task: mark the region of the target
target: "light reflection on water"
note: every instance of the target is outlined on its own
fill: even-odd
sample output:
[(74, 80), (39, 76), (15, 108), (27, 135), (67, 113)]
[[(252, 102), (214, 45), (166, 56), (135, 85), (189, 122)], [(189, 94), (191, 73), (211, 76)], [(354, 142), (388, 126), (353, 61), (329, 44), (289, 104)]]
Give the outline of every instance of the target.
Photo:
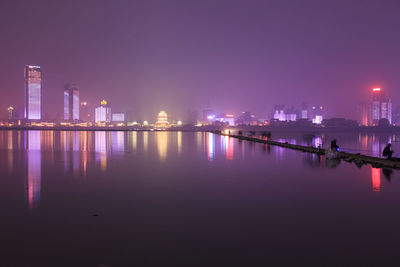
[[(29, 244), (33, 254), (45, 253), (44, 258), (54, 254), (53, 247), (59, 251), (68, 251), (66, 258), (78, 258), (84, 250), (97, 258), (107, 253), (107, 260), (118, 261), (122, 251), (141, 251), (146, 250), (147, 255), (154, 255), (154, 246), (158, 252), (168, 249), (159, 244), (175, 244), (179, 247), (179, 254), (185, 247), (190, 254), (195, 247), (205, 253), (214, 244), (224, 242), (224, 247), (233, 245), (226, 253), (230, 259), (238, 247), (250, 255), (255, 248), (261, 256), (266, 250), (265, 245), (275, 248), (285, 244), (295, 244), (296, 251), (304, 245), (305, 250), (298, 255), (302, 257), (313, 245), (326, 248), (342, 246), (344, 241), (353, 236), (351, 248), (342, 251), (352, 251), (368, 242), (369, 247), (383, 242), (382, 231), (391, 238), (400, 221), (400, 216), (396, 218), (400, 192), (400, 174), (391, 169), (378, 169), (365, 165), (360, 168), (351, 163), (325, 160), (323, 156), (286, 149), (265, 144), (242, 141), (230, 137), (198, 132), (111, 132), (33, 131), (0, 131), (0, 192), (3, 200), (0, 204), (0, 212), (11, 216), (3, 216), (0, 225), (5, 230), (1, 240), (6, 240), (0, 249), (13, 252), (9, 255), (28, 255), (20, 249), (20, 243)], [(316, 136), (280, 138), (291, 143), (326, 146), (334, 136), (340, 146), (372, 150), (377, 143), (381, 146), (390, 139), (381, 135), (341, 136), (322, 135)], [(277, 251), (284, 257), (293, 252), (289, 246)], [(113, 246), (97, 247), (103, 240), (113, 240)], [(376, 234), (376, 224), (384, 221), (383, 227)], [(211, 249), (219, 252), (221, 248), (218, 244)], [(139, 240), (136, 247), (131, 247), (133, 240)], [(43, 266), (22, 263), (21, 266)], [(391, 140), (394, 144), (398, 138), (392, 136)], [(263, 237), (259, 245), (253, 241), (259, 239)], [(5, 260), (14, 261), (16, 257), (10, 257)], [(110, 254), (117, 255), (117, 260), (113, 259)], [(299, 241), (299, 233), (305, 237)], [(143, 246), (143, 240), (151, 240)], [(109, 266), (120, 266), (111, 262)], [(97, 262), (89, 266), (99, 266)], [(76, 252), (70, 252), (76, 246)]]
[(389, 134), (349, 134), (331, 133), (327, 134), (322, 133), (322, 134), (274, 134), (272, 140), (280, 142), (287, 142), (291, 144), (299, 144), (305, 146), (309, 146), (326, 148), (330, 146), (330, 142), (335, 138), (341, 150), (350, 153), (358, 153), (376, 157), (380, 157), (385, 146), (389, 143), (391, 143), (396, 155), (400, 155), (400, 142), (397, 141), (400, 136)]
[[(199, 132), (193, 133), (171, 132), (129, 132), (115, 131), (111, 132), (103, 131), (92, 132), (80, 131), (0, 131), (0, 149), (7, 149), (7, 165), (8, 173), (13, 173), (15, 169), (17, 152), (22, 150), (26, 157), (27, 189), (28, 206), (31, 210), (38, 206), (40, 200), (41, 182), (41, 177), (43, 169), (43, 164), (54, 164), (55, 159), (60, 152), (65, 176), (87, 176), (89, 170), (98, 169), (103, 173), (107, 173), (108, 165), (111, 160), (118, 160), (118, 157), (123, 157), (128, 153), (144, 155), (151, 154), (155, 148), (159, 161), (164, 163), (173, 158), (184, 156), (186, 152), (198, 155), (203, 154), (210, 163), (219, 160), (233, 161), (255, 156), (259, 152), (256, 148), (270, 156), (272, 150), (275, 160), (284, 161), (289, 150), (281, 147), (272, 147), (266, 144), (258, 144), (241, 141), (225, 136), (217, 136), (212, 133), (203, 133)], [(352, 139), (348, 137), (338, 138), (338, 142), (344, 150), (351, 150), (369, 151), (373, 155), (379, 155), (384, 146), (388, 142), (396, 143), (397, 136), (358, 135)], [(314, 154), (301, 153), (303, 165), (313, 168), (337, 168), (343, 164), (339, 161), (324, 161), (322, 157)], [(274, 140), (296, 144), (319, 146), (324, 147), (333, 137), (321, 135), (303, 138), (279, 138)], [(382, 170), (367, 166), (370, 170), (371, 188), (372, 192), (381, 192), (383, 188), (381, 180), (381, 174), (389, 181), (394, 173), (390, 170)], [(20, 145), (25, 143), (25, 148)]]

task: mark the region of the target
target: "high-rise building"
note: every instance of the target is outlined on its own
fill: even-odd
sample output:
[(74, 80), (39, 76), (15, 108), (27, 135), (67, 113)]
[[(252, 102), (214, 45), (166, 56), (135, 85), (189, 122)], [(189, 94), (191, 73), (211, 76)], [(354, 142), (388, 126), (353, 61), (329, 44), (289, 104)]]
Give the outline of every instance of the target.
[(364, 103), (364, 102), (359, 104), (358, 112), (360, 115), (359, 120), (359, 124), (363, 126), (367, 126), (371, 124), (371, 115), (372, 111), (371, 110), (371, 105), (368, 103)]
[(108, 104), (106, 100), (102, 100), (101, 102), (101, 106), (96, 108), (95, 111), (95, 121), (96, 123), (100, 123), (111, 122), (111, 108), (107, 106), (109, 105)]
[(14, 113), (15, 115), (14, 110), (14, 109), (11, 105), (8, 109), (8, 119), (10, 120), (14, 119)]
[(80, 115), (79, 117), (80, 121), (86, 122), (90, 121), (92, 116), (90, 112), (89, 111), (89, 107), (88, 102), (84, 101), (83, 100), (80, 104), (80, 110), (79, 108)]
[(399, 126), (400, 124), (400, 106), (398, 106), (393, 110), (392, 117), (392, 123), (396, 125), (397, 126)]
[(76, 84), (66, 84), (64, 88), (64, 120), (71, 121), (78, 121), (79, 119), (79, 108), (80, 104), (79, 99), (79, 90)]
[(42, 83), (41, 70), (40, 66), (27, 65), (24, 72), (25, 82), (25, 101), (24, 118), (30, 120), (42, 120)]
[(273, 118), (273, 119), (281, 121), (286, 121), (285, 106), (283, 105), (275, 105), (274, 109)]
[(381, 88), (373, 88), (372, 91), (372, 100), (371, 107), (372, 105), (372, 110), (371, 119), (372, 125), (378, 125), (380, 119), (387, 119), (391, 125), (392, 121), (392, 104), (389, 98), (387, 98), (385, 93), (383, 92)]
[(303, 101), (302, 106), (300, 117), (302, 119), (308, 119), (308, 105), (305, 101), (304, 103)]

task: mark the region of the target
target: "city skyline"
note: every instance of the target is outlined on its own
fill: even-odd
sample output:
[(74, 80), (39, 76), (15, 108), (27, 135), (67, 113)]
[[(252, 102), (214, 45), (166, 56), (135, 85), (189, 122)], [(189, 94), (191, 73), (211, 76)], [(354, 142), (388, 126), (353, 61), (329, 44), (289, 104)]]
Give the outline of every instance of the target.
[[(375, 87), (385, 88), (395, 104), (400, 97), (398, 70), (400, 38), (394, 33), (400, 24), (396, 11), (397, 1), (338, 1), (322, 4), (318, 1), (287, 2), (249, 1), (203, 1), (190, 5), (184, 1), (169, 1), (164, 4), (160, 1), (100, 3), (93, 8), (91, 4), (71, 1), (55, 6), (49, 0), (34, 4), (28, 2), (24, 5), (11, 3), (1, 9), (5, 41), (1, 45), (2, 51), (6, 51), (1, 69), (4, 76), (0, 81), (1, 116), (5, 118), (7, 107), (11, 105), (22, 111), (23, 83), (20, 76), (21, 66), (33, 63), (41, 66), (43, 70), (43, 115), (50, 117), (62, 117), (62, 100), (58, 96), (64, 84), (70, 82), (79, 84), (83, 95), (88, 95), (87, 102), (93, 104), (104, 98), (111, 103), (116, 103), (120, 109), (137, 115), (137, 119), (146, 119), (149, 114), (156, 114), (161, 110), (167, 110), (172, 117), (185, 116), (189, 109), (202, 110), (208, 108), (218, 108), (230, 113), (239, 113), (248, 109), (260, 117), (266, 117), (276, 103), (284, 103), (289, 106), (303, 101), (322, 104), (330, 112), (329, 117), (354, 117), (354, 99), (368, 100), (367, 89)], [(65, 19), (73, 12), (74, 20)], [(37, 35), (36, 27), (42, 29)]]
[[(42, 119), (42, 74), (40, 66), (26, 65), (24, 74), (25, 82), (25, 110), (23, 118), (16, 116), (18, 113), (13, 106), (9, 106), (7, 110), (9, 120), (23, 119), (29, 121), (46, 121), (55, 122), (64, 121), (76, 123), (81, 122), (94, 122), (89, 118), (93, 117), (95, 123), (108, 123), (112, 122), (127, 123), (129, 119), (124, 112), (111, 113), (111, 108), (105, 99), (101, 100), (100, 107), (94, 108), (94, 116), (91, 115), (92, 112), (87, 109), (88, 104), (87, 101), (80, 102), (79, 89), (77, 85), (73, 83), (65, 84), (63, 96), (63, 121), (58, 118), (51, 120), (47, 118)], [(392, 121), (392, 103), (385, 90), (379, 87), (371, 88), (372, 96), (371, 102), (368, 103), (362, 102), (358, 104), (356, 121), (362, 126), (371, 126), (378, 125), (380, 119), (387, 119), (390, 124), (399, 125), (398, 117), (395, 121)], [(301, 108), (292, 106), (288, 107), (283, 104), (275, 105), (271, 115), (264, 118), (258, 118), (249, 111), (244, 111), (237, 115), (239, 119), (245, 113), (251, 114), (252, 120), (261, 123), (268, 121), (276, 121), (285, 122), (296, 121), (300, 119), (310, 120), (314, 124), (321, 124), (324, 119), (339, 118), (337, 117), (326, 117), (326, 109), (321, 105), (314, 105), (309, 108), (307, 102), (303, 102)], [(202, 112), (212, 112), (206, 116), (199, 120), (191, 118), (193, 112), (198, 113), (198, 111), (191, 110), (185, 120), (188, 124), (197, 124), (200, 122), (207, 124), (214, 121), (226, 123), (229, 125), (235, 125), (235, 115), (219, 111), (215, 112), (209, 109), (207, 109)], [(139, 120), (133, 119), (131, 113), (130, 120), (135, 123)], [(84, 114), (80, 114), (80, 106), (82, 106)], [(181, 113), (178, 117), (184, 117)], [(181, 124), (183, 120), (178, 120)]]

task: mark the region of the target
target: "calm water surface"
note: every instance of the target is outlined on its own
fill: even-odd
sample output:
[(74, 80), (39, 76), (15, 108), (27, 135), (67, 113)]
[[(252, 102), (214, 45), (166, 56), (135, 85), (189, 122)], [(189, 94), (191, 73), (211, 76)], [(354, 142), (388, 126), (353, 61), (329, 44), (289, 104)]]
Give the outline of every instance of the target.
[[(366, 265), (385, 266), (400, 263), (398, 252), (400, 248), (400, 177), (398, 171), (375, 169), (365, 165), (361, 168), (345, 162), (326, 162), (323, 157), (266, 145), (247, 142), (208, 133), (164, 132), (94, 132), (43, 131), (0, 131), (0, 191), (1, 233), (0, 244), (1, 266), (215, 266), (316, 265)], [(336, 136), (339, 145), (348, 149), (376, 152), (390, 140), (396, 149), (397, 136)], [(295, 137), (281, 136), (275, 138), (298, 143), (327, 144), (333, 135)]]

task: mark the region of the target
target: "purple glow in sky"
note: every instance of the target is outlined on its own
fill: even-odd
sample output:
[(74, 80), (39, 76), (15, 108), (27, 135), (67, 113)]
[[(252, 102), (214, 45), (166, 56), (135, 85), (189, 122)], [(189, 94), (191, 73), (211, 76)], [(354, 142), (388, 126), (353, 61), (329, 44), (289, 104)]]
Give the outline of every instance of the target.
[(368, 98), (371, 87), (382, 87), (392, 99), (394, 107), (400, 104), (400, 2), (396, 0), (357, 1), (291, 0), (284, 1), (228, 0), (176, 1), (172, 0), (82, 1), (14, 1), (0, 2), (1, 63), (0, 68), (0, 98), (1, 116), (5, 116), (8, 106), (12, 105), (23, 111), (24, 88), (23, 71), (25, 64), (41, 65), (43, 74), (43, 94), (44, 116), (62, 118), (63, 110), (63, 88), (66, 83), (78, 83), (81, 99), (88, 101), (92, 109), (99, 104), (101, 99), (107, 99), (115, 111), (129, 111), (135, 119), (154, 119), (160, 110), (166, 110), (170, 116), (184, 120), (189, 109), (201, 110), (207, 108), (233, 113), (250, 110), (260, 117), (268, 118), (274, 104), (282, 104), (300, 106), (302, 101), (325, 106), (329, 116), (344, 116), (356, 119), (356, 104)]

